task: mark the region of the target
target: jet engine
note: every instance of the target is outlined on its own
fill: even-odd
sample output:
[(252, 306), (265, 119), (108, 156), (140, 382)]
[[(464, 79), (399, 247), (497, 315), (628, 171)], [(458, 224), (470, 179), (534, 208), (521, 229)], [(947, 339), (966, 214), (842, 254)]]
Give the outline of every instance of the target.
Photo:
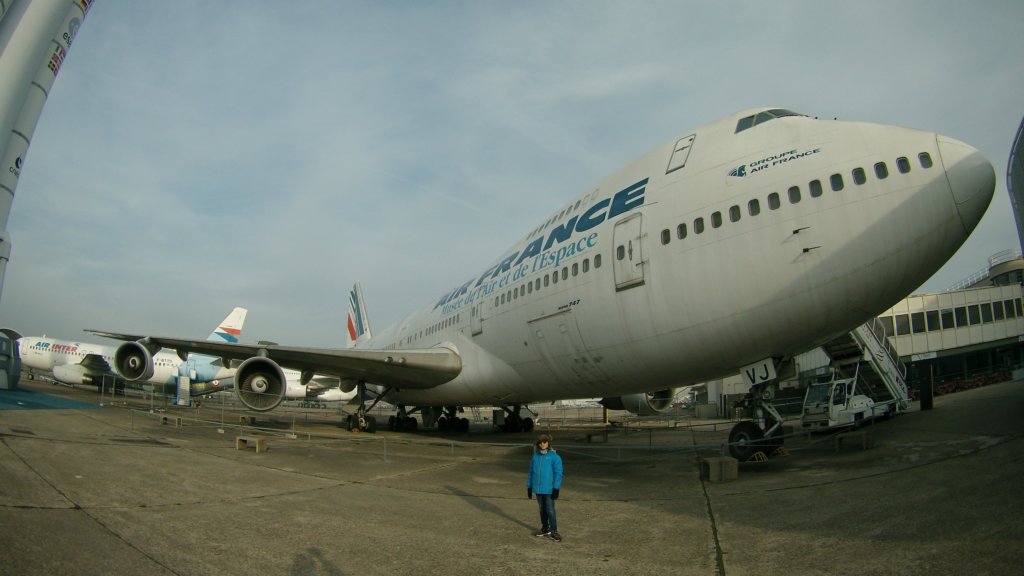
[(70, 365), (61, 365), (53, 367), (52, 372), (55, 380), (70, 385), (89, 385), (93, 384), (93, 379), (85, 373), (85, 368), (79, 364), (74, 364)]
[(115, 369), (120, 376), (126, 380), (131, 381), (147, 380), (154, 375), (155, 369), (152, 356), (154, 352), (139, 342), (128, 342), (119, 346), (115, 352), (114, 359)]
[(285, 399), (287, 390), (287, 380), (281, 367), (271, 359), (262, 357), (253, 357), (244, 361), (237, 369), (234, 377), (236, 395), (241, 403), (251, 410), (262, 412), (274, 409)]
[(605, 407), (612, 410), (626, 410), (634, 414), (642, 416), (657, 415), (671, 408), (672, 400), (679, 389), (671, 388), (647, 393), (642, 393), (610, 398), (604, 398), (599, 402)]

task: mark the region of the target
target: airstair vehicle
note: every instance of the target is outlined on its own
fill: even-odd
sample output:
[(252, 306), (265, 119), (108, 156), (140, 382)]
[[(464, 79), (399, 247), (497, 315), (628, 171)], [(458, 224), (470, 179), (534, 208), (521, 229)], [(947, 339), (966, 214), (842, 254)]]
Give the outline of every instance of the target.
[[(906, 410), (910, 400), (906, 382), (906, 368), (888, 341), (883, 325), (875, 319), (821, 346), (832, 362), (833, 374), (829, 381), (810, 385), (805, 395), (801, 421), (802, 427), (823, 430), (853, 426), (877, 417), (897, 414)], [(777, 451), (783, 444), (782, 424), (783, 418), (772, 404), (777, 381), (753, 385), (744, 399), (737, 404), (752, 419), (739, 422), (731, 431), (729, 437), (729, 454), (742, 461), (756, 457), (759, 452), (765, 457)]]
[(853, 426), (876, 417), (892, 415), (905, 411), (909, 403), (909, 394), (905, 381), (906, 369), (889, 343), (881, 323), (874, 319), (854, 330), (827, 343), (822, 347), (832, 360), (833, 374), (832, 381), (808, 385), (804, 402), (801, 423), (804, 428), (823, 429)]

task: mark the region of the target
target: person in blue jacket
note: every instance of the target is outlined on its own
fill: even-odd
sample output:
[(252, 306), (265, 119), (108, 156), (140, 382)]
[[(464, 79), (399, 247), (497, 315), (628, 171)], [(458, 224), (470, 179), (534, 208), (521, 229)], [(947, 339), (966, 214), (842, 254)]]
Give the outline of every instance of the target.
[(534, 536), (542, 537), (546, 536), (559, 543), (563, 539), (558, 531), (555, 503), (559, 496), (563, 475), (563, 470), (561, 458), (551, 446), (551, 436), (542, 433), (536, 441), (527, 480), (527, 494), (529, 499), (536, 495), (540, 514), (541, 528), (533, 532)]

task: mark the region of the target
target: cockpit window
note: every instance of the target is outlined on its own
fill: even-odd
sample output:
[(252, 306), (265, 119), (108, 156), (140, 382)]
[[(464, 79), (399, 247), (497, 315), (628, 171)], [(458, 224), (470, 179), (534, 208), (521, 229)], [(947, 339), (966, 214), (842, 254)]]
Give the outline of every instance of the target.
[(742, 118), (738, 122), (735, 132), (738, 133), (752, 127), (777, 118), (792, 116), (804, 116), (804, 115), (785, 109), (772, 109), (753, 115)]

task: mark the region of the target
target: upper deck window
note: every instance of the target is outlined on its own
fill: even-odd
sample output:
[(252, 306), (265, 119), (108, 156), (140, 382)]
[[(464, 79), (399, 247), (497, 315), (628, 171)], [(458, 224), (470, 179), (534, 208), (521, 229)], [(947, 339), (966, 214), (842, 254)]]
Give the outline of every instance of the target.
[(735, 132), (738, 133), (752, 127), (777, 118), (792, 116), (803, 116), (805, 115), (784, 109), (773, 109), (758, 113), (758, 114), (745, 117), (738, 121)]

